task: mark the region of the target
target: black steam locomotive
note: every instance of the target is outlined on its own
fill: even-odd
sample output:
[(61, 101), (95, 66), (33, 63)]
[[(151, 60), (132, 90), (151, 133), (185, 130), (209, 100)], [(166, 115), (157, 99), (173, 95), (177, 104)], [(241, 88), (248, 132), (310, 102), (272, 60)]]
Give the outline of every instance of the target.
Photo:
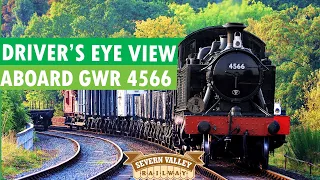
[(204, 161), (207, 164), (210, 158), (221, 156), (228, 156), (237, 157), (244, 161), (254, 165), (262, 165), (263, 168), (267, 168), (269, 152), (281, 146), (285, 141), (285, 135), (289, 134), (290, 120), (288, 116), (274, 116), (274, 109), (275, 77), (275, 67), (265, 55), (265, 43), (257, 37), (250, 33), (243, 30), (246, 27), (240, 23), (228, 23), (223, 26), (205, 28), (188, 35), (181, 43), (179, 47), (179, 61), (178, 88), (176, 92), (175, 119), (175, 130), (179, 133), (176, 144), (180, 144), (185, 150), (196, 149), (201, 149), (205, 151)]
[(265, 55), (265, 43), (252, 34), (243, 30), (245, 26), (239, 23), (229, 23), (223, 26), (208, 27), (190, 34), (179, 44), (178, 82), (176, 91), (142, 91), (132, 92), (120, 90), (119, 91), (79, 90), (75, 99), (76, 103), (69, 103), (75, 106), (75, 116), (66, 118), (66, 124), (109, 133), (115, 133), (147, 139), (165, 145), (182, 153), (186, 151), (201, 150), (205, 152), (203, 159), (207, 166), (210, 160), (219, 157), (226, 157), (237, 158), (256, 167), (267, 168), (269, 152), (281, 146), (285, 141), (285, 135), (289, 134), (290, 120), (289, 116), (283, 116), (274, 113), (275, 71), (275, 67)]

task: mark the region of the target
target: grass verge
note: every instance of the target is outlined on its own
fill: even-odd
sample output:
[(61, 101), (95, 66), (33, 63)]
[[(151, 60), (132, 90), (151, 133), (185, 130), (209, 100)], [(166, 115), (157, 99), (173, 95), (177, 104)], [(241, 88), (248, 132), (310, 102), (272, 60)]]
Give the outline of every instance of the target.
[[(284, 155), (290, 151), (289, 146), (290, 145), (286, 144), (281, 147), (275, 150), (274, 154), (270, 154), (269, 159), (269, 165), (274, 166), (279, 168), (284, 169), (301, 174), (302, 175), (311, 179), (318, 180), (320, 180), (320, 163), (319, 165), (318, 163), (319, 167), (312, 167), (311, 171), (312, 173), (311, 177), (310, 174), (310, 166), (307, 164), (295, 161), (287, 158), (286, 167), (285, 166), (285, 160), (286, 162)], [(295, 157), (293, 156), (291, 155), (291, 157)]]
[(45, 160), (49, 159), (49, 154), (40, 150), (36, 150), (32, 151), (26, 150), (20, 147), (18, 148), (15, 142), (15, 139), (12, 134), (10, 134), (2, 138), (2, 165), (3, 175), (6, 179), (10, 179), (15, 177), (14, 176), (23, 172), (36, 168), (40, 168), (42, 164)]

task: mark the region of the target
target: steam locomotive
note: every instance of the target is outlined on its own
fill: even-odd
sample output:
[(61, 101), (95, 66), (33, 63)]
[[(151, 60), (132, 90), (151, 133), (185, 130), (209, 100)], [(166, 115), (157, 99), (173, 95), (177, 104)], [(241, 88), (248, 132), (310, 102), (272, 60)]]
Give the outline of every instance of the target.
[(205, 165), (209, 164), (210, 160), (218, 157), (231, 158), (236, 158), (250, 165), (268, 168), (269, 153), (285, 143), (285, 136), (289, 134), (290, 128), (290, 117), (279, 114), (279, 106), (274, 112), (275, 72), (276, 68), (265, 55), (265, 43), (257, 37), (246, 31), (243, 23), (228, 23), (224, 25), (204, 28), (190, 34), (179, 44), (178, 82), (176, 91), (90, 91), (78, 90), (72, 101), (72, 112), (66, 112), (66, 124), (109, 133), (115, 133), (147, 139), (163, 144), (182, 153), (186, 151), (200, 150), (205, 152), (203, 158)]

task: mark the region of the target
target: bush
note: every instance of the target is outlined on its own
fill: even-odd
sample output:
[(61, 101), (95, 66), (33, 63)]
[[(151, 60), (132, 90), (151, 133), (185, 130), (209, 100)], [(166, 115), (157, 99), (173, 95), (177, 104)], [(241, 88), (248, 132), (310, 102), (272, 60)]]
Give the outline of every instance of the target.
[(290, 155), (294, 155), (296, 157), (295, 158), (313, 163), (320, 163), (320, 131), (318, 130), (314, 130), (314, 131), (307, 127), (297, 127), (292, 130), (290, 135), (288, 139), (289, 143), (289, 151)]
[(2, 115), (1, 113), (2, 119), (2, 132), (5, 134), (12, 130), (16, 132), (18, 132), (24, 128), (26, 124), (26, 123), (30, 121), (30, 119), (24, 106), (23, 107), (23, 102), (24, 92), (22, 91), (2, 91)]

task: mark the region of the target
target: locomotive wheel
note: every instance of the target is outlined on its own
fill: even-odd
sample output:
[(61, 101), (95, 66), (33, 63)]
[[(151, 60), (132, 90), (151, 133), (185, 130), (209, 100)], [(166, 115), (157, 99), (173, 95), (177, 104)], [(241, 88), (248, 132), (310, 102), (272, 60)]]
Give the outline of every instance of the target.
[(210, 157), (210, 147), (209, 136), (211, 135), (207, 134), (204, 134), (203, 137), (203, 141), (202, 146), (204, 147), (202, 147), (204, 152), (203, 157), (204, 166), (208, 167), (207, 166), (209, 165)]

